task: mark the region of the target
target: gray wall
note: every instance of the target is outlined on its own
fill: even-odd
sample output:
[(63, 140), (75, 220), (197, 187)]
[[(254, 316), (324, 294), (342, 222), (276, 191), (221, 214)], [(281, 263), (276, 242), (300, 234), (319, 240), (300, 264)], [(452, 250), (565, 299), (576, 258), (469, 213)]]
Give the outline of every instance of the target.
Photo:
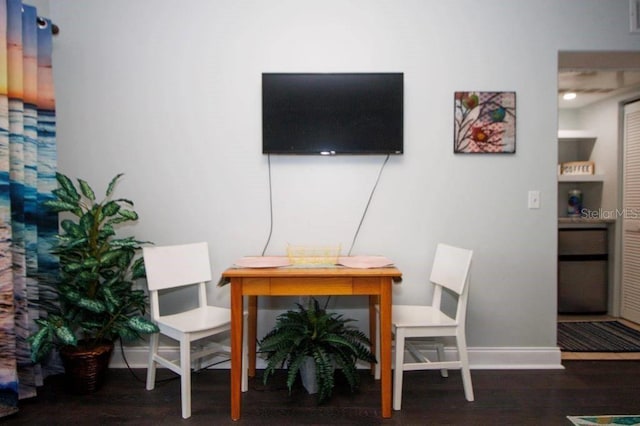
[[(126, 173), (118, 193), (134, 200), (141, 218), (134, 231), (137, 237), (164, 244), (203, 240), (210, 242), (215, 276), (241, 256), (261, 253), (269, 228), (267, 157), (261, 154), (260, 78), (262, 72), (400, 71), (405, 73), (405, 155), (390, 158), (354, 249), (353, 254), (382, 254), (394, 260), (405, 276), (402, 284), (394, 288), (395, 303), (421, 303), (430, 300), (426, 279), (436, 243), (442, 241), (475, 250), (468, 322), (468, 343), (475, 347), (555, 347), (556, 271), (557, 53), (561, 50), (640, 50), (640, 35), (629, 33), (628, 0), (573, 0), (343, 1), (284, 1), (58, 0), (49, 2), (50, 16), (61, 29), (53, 44), (58, 117), (59, 169), (103, 188), (116, 172)], [(284, 254), (286, 244), (340, 244), (347, 251), (382, 162), (383, 157), (286, 157), (272, 157), (274, 232), (267, 254)], [(453, 155), (453, 92), (462, 90), (517, 91), (517, 152), (512, 155)], [(542, 209), (527, 209), (527, 191), (541, 190)], [(228, 306), (228, 289), (217, 289), (211, 303)], [(344, 302), (340, 307), (357, 317), (364, 317), (357, 303)], [(266, 308), (280, 305), (265, 301)]]

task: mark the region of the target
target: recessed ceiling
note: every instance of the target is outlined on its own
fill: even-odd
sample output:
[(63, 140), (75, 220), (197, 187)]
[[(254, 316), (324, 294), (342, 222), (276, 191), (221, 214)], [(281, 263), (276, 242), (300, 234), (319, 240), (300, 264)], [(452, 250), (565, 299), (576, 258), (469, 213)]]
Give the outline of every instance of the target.
[[(640, 52), (560, 52), (559, 57), (558, 88), (558, 98), (559, 108), (580, 108), (607, 98), (627, 93), (640, 91)], [(570, 101), (562, 99), (563, 93), (572, 92), (577, 94), (576, 98)]]
[[(560, 71), (558, 76), (559, 108), (579, 108), (604, 99), (610, 97), (635, 91), (640, 91), (640, 71), (617, 71), (584, 70), (580, 71)], [(564, 100), (562, 96), (569, 91), (577, 94), (576, 98), (570, 101)]]

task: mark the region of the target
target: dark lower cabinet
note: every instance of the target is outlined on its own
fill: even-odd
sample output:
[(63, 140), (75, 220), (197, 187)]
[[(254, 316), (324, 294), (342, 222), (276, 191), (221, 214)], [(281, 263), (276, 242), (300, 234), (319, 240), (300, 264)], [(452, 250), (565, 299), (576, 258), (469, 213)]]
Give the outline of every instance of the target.
[(558, 265), (558, 312), (562, 314), (587, 314), (606, 313), (608, 306), (608, 230), (600, 228), (569, 228), (559, 230), (558, 247), (559, 260)]

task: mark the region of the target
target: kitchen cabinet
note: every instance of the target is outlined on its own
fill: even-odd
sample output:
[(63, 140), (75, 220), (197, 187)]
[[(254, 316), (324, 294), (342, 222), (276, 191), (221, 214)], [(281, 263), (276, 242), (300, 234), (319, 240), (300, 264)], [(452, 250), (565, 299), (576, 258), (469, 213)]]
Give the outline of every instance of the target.
[(587, 227), (559, 229), (558, 234), (558, 313), (565, 314), (587, 314), (606, 313), (608, 306), (608, 278), (609, 274), (608, 243), (608, 228), (593, 224), (593, 227)]
[[(593, 132), (580, 130), (560, 130), (558, 134), (558, 215), (559, 220), (558, 239), (558, 314), (594, 314), (607, 313), (610, 275), (609, 246), (609, 239), (611, 220), (606, 220), (593, 212), (598, 213), (602, 207), (602, 195), (604, 176), (594, 163), (594, 174), (560, 174), (561, 164), (574, 162), (591, 161), (591, 155), (598, 138)], [(577, 190), (582, 194), (582, 206), (579, 215), (569, 215), (569, 211), (574, 209), (569, 207), (569, 194)]]

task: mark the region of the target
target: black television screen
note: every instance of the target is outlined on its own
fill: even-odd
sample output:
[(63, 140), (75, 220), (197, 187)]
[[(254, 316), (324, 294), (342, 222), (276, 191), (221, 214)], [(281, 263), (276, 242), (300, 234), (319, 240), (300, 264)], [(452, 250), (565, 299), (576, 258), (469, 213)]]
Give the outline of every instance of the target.
[(401, 154), (403, 150), (403, 73), (263, 73), (262, 78), (262, 108), (263, 154)]

